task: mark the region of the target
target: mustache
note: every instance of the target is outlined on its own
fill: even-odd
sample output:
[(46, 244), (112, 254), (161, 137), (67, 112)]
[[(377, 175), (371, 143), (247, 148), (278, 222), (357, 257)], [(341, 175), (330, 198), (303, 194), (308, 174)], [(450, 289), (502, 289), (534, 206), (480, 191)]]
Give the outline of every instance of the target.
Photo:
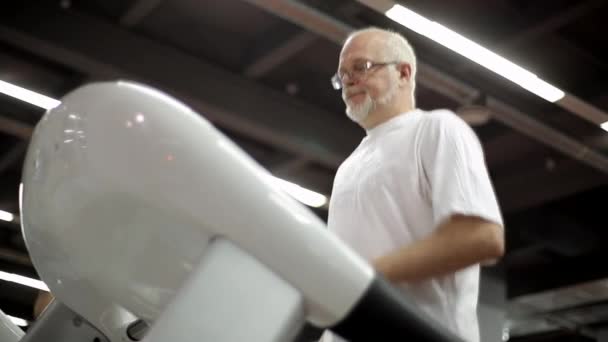
[(351, 90), (345, 90), (343, 93), (343, 98), (346, 99), (347, 99), (355, 95), (364, 94), (365, 94), (368, 92), (364, 89), (353, 89)]

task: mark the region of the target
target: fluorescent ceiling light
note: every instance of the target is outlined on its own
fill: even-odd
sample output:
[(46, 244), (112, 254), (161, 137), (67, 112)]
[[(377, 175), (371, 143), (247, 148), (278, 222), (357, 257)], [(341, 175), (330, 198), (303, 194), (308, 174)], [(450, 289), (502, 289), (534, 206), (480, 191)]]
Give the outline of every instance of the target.
[(45, 283), (39, 280), (34, 279), (16, 274), (0, 271), (0, 280), (12, 282), (22, 285), (45, 291), (49, 292), (49, 290)]
[(13, 221), (15, 217), (14, 214), (11, 213), (6, 211), (0, 210), (0, 220), (7, 221), (7, 222), (11, 222)]
[(55, 107), (59, 105), (60, 101), (24, 88), (20, 87), (4, 81), (0, 81), (0, 92), (7, 95), (29, 103), (47, 110)]
[(542, 98), (551, 102), (555, 102), (566, 96), (563, 91), (544, 81), (534, 74), (513, 63), (489, 50), (451, 30), (436, 22), (430, 20), (400, 5), (396, 4), (385, 13), (387, 17), (416, 32), (433, 40), (438, 43), (475, 62), (513, 82)]
[(600, 125), (600, 127), (606, 131), (608, 131), (608, 121), (605, 122)]
[(309, 206), (314, 207), (320, 207), (324, 206), (327, 202), (327, 198), (323, 195), (313, 191), (309, 190), (298, 185), (275, 177), (276, 181), (282, 189), (297, 200)]
[(28, 322), (25, 320), (24, 319), (8, 315), (6, 315), (12, 322), (14, 324), (18, 326), (24, 327), (28, 326)]

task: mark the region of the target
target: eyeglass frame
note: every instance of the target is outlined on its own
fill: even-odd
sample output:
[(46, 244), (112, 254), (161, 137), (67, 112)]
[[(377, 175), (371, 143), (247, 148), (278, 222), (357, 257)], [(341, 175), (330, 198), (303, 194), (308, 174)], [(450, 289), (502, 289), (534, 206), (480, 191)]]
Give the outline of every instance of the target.
[[(346, 74), (350, 78), (363, 79), (367, 76), (371, 69), (378, 67), (382, 67), (390, 65), (395, 65), (403, 63), (408, 63), (403, 61), (381, 62), (375, 62), (368, 60), (363, 60), (365, 68), (361, 71), (353, 72), (355, 71), (345, 71), (341, 77), (338, 70), (330, 79), (332, 86), (335, 90), (339, 90), (343, 88), (343, 84), (342, 80)], [(358, 76), (354, 76), (357, 72)]]

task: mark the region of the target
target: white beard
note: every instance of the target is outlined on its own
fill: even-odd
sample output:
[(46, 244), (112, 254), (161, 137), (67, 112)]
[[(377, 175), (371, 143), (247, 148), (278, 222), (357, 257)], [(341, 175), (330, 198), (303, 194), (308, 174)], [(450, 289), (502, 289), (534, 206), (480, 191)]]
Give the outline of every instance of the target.
[(366, 119), (375, 108), (379, 105), (386, 105), (393, 101), (398, 92), (398, 88), (395, 82), (391, 87), (383, 96), (376, 100), (373, 100), (368, 93), (365, 93), (365, 98), (363, 102), (357, 105), (350, 106), (347, 102), (346, 112), (347, 116), (353, 121), (357, 123), (360, 123)]
[(347, 116), (353, 121), (359, 123), (365, 120), (369, 115), (369, 114), (375, 106), (375, 101), (372, 100), (370, 96), (366, 92), (364, 101), (360, 104), (351, 106), (347, 104), (346, 111)]

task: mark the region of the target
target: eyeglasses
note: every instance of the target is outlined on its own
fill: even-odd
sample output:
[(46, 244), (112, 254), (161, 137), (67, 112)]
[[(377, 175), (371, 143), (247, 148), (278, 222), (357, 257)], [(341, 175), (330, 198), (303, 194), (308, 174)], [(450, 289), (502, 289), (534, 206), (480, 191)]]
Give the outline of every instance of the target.
[(351, 67), (350, 71), (344, 70), (339, 70), (331, 79), (332, 86), (336, 90), (340, 90), (343, 86), (343, 81), (346, 74), (351, 79), (361, 79), (365, 78), (368, 74), (370, 70), (376, 67), (381, 67), (394, 64), (398, 64), (402, 62), (374, 62), (366, 60), (358, 60)]

